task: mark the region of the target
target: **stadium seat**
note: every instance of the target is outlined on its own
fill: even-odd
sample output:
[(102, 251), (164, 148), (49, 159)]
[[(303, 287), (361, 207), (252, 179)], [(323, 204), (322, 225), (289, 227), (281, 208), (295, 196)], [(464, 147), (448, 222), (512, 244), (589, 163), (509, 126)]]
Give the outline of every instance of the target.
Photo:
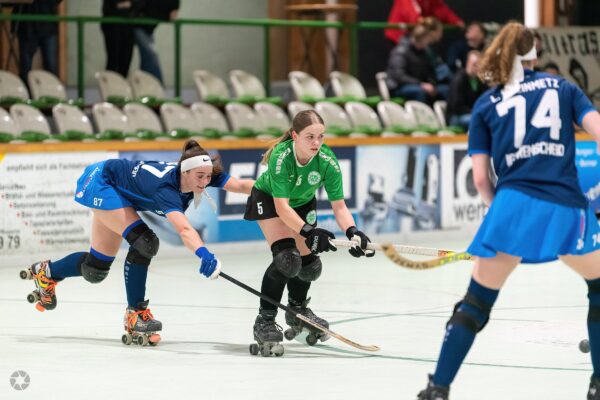
[(193, 72), (193, 76), (199, 99), (203, 102), (220, 105), (225, 104), (231, 100), (227, 86), (224, 80), (208, 71), (199, 69)]
[(377, 113), (369, 106), (360, 102), (347, 102), (344, 107), (353, 126), (353, 130), (360, 133), (363, 133), (369, 136), (378, 136), (382, 134), (383, 130)]
[(394, 136), (387, 133), (389, 131), (398, 134), (416, 136), (421, 136), (428, 135), (428, 133), (417, 130), (417, 124), (413, 115), (409, 113), (399, 104), (389, 101), (382, 101), (377, 106), (377, 110), (380, 116), (386, 131), (382, 136)]
[(203, 137), (202, 133), (198, 132), (198, 126), (195, 118), (191, 110), (183, 105), (172, 103), (166, 103), (160, 106), (160, 114), (168, 135), (174, 139), (183, 139), (191, 137)]
[(8, 112), (4, 109), (0, 107), (0, 143), (7, 143), (11, 141), (16, 140), (19, 133), (18, 127)]
[(281, 97), (266, 97), (266, 91), (262, 82), (255, 76), (243, 70), (238, 69), (230, 71), (229, 75), (236, 98), (236, 102), (239, 102), (247, 104), (252, 104), (259, 101), (264, 101), (276, 104), (282, 104), (282, 100)]
[(224, 115), (218, 108), (211, 104), (202, 102), (196, 102), (191, 105), (191, 111), (197, 122), (197, 129), (206, 137), (216, 139), (220, 138), (225, 139), (235, 139), (235, 137), (228, 127), (227, 121)]
[(434, 111), (429, 105), (418, 101), (410, 100), (405, 103), (406, 111), (413, 115), (417, 123), (418, 130), (422, 130), (431, 134), (435, 134), (442, 136), (454, 135), (456, 133), (444, 128), (443, 128)]
[(100, 71), (95, 73), (95, 77), (99, 85), (102, 101), (112, 103), (121, 106), (133, 99), (133, 95), (132, 90), (128, 82), (119, 74), (113, 71)]
[(150, 107), (157, 107), (167, 101), (180, 103), (180, 99), (167, 99), (163, 86), (157, 78), (145, 71), (137, 70), (130, 73), (129, 78), (128, 78), (135, 100)]
[(123, 112), (113, 104), (108, 102), (104, 102), (93, 105), (92, 112), (98, 131), (97, 136), (98, 140), (121, 140), (129, 136), (128, 133), (130, 129), (127, 118)]
[(293, 101), (288, 104), (288, 113), (290, 118), (293, 119), (296, 115), (298, 113), (301, 111), (308, 110), (314, 110), (313, 106), (305, 102), (299, 101)]
[(73, 105), (63, 104), (57, 104), (52, 108), (52, 112), (59, 134), (57, 135), (57, 139), (66, 141), (70, 140), (74, 141), (85, 140), (94, 140), (93, 129), (90, 119), (81, 109)]
[(29, 93), (24, 83), (19, 76), (7, 71), (0, 70), (0, 106), (9, 107), (13, 104), (22, 103), (26, 103), (30, 100)]
[(263, 126), (260, 120), (252, 108), (245, 104), (232, 102), (225, 106), (226, 114), (235, 136), (241, 138), (255, 137), (263, 134)]
[(324, 88), (316, 78), (305, 72), (301, 71), (292, 71), (288, 73), (288, 78), (295, 96), (297, 100), (308, 103), (313, 103), (324, 100), (326, 96)]
[(365, 137), (368, 135), (361, 133), (356, 133), (353, 131), (351, 122), (348, 116), (344, 110), (340, 105), (328, 102), (317, 102), (315, 106), (316, 111), (320, 114), (324, 121), (326, 128), (325, 135), (328, 137), (345, 137), (349, 136), (354, 137)]
[(130, 129), (134, 132), (136, 137), (145, 140), (150, 140), (160, 138), (164, 138), (166, 135), (163, 129), (159, 118), (155, 111), (145, 105), (137, 103), (127, 103), (123, 109), (124, 113), (127, 118)]
[(389, 89), (386, 82), (387, 76), (387, 72), (379, 72), (375, 74), (377, 85), (381, 98), (385, 101), (389, 101), (391, 97), (390, 94)]
[(345, 101), (360, 101), (374, 107), (379, 102), (382, 100), (380, 96), (367, 97), (365, 89), (358, 79), (349, 74), (338, 71), (334, 71), (330, 73), (331, 84), (335, 96), (339, 98), (345, 99)]
[(281, 137), (286, 131), (290, 129), (291, 123), (285, 111), (278, 106), (267, 102), (258, 102), (253, 106), (258, 117), (262, 122), (262, 125), (266, 134), (275, 137)]
[(48, 123), (45, 117), (38, 109), (26, 104), (13, 104), (10, 108), (10, 115), (18, 127), (19, 131), (19, 138), (28, 142), (39, 142), (49, 140), (51, 131)]
[(83, 99), (68, 99), (65, 87), (61, 81), (53, 74), (44, 70), (31, 70), (28, 74), (28, 81), (33, 99), (37, 101), (39, 107), (49, 108), (59, 103), (65, 103), (79, 107), (83, 107), (84, 104)]

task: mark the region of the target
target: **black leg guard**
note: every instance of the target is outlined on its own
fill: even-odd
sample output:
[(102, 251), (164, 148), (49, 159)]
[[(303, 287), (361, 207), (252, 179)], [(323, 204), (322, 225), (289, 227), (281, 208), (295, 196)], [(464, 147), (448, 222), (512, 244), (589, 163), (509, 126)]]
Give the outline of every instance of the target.
[[(485, 326), (489, 320), (489, 316), (491, 311), (491, 307), (489, 307), (476, 297), (469, 293), (467, 293), (463, 299), (455, 305), (453, 314), (447, 324), (460, 325), (464, 326), (475, 334), (481, 331)], [(463, 304), (465, 306), (469, 306), (475, 309), (475, 312), (464, 309)]]
[(132, 248), (136, 249), (141, 255), (149, 259), (153, 258), (158, 253), (159, 245), (159, 239), (155, 234), (145, 223), (141, 223), (133, 228), (127, 235), (125, 238)]
[[(273, 256), (273, 261), (267, 269), (263, 277), (261, 292), (272, 299), (280, 302), (286, 285), (290, 278), (297, 275), (301, 267), (301, 258), (294, 241), (291, 237), (274, 242), (271, 247)], [(276, 306), (271, 304), (266, 301), (261, 299), (260, 303), (263, 310), (277, 310)]]
[(108, 261), (102, 260), (96, 257), (90, 253), (86, 253), (81, 262), (79, 266), (81, 274), (84, 278), (86, 280), (91, 283), (98, 283), (104, 280), (107, 276), (109, 272), (112, 261)]
[(136, 249), (134, 247), (130, 247), (128, 253), (126, 257), (126, 262), (129, 263), (133, 264), (148, 267), (150, 264), (151, 260), (152, 259), (147, 257), (142, 254)]

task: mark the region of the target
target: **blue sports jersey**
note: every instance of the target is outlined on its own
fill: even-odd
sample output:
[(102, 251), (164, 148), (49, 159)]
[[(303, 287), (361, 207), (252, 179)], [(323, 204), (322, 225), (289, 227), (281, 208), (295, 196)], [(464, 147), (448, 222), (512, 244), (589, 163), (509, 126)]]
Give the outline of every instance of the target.
[(498, 177), (496, 189), (511, 188), (521, 191), (534, 197), (571, 207), (586, 208), (588, 203), (579, 186), (575, 161), (575, 147), (574, 122), (580, 125), (584, 116), (594, 109), (590, 101), (577, 86), (558, 76), (525, 70), (525, 77), (518, 92), (504, 100), (501, 85), (485, 92), (476, 102), (472, 113), (469, 131), (469, 155), (484, 153), (492, 157), (495, 171)]
[[(174, 162), (142, 161), (134, 161), (123, 159), (112, 159), (105, 162), (102, 175), (105, 181), (117, 191), (119, 195), (128, 200), (136, 210), (144, 211), (146, 210), (162, 216), (173, 211), (185, 212), (193, 198), (193, 192), (184, 193), (180, 192), (180, 167)], [(217, 175), (213, 175), (208, 185), (221, 188), (226, 184), (230, 177), (226, 172)]]

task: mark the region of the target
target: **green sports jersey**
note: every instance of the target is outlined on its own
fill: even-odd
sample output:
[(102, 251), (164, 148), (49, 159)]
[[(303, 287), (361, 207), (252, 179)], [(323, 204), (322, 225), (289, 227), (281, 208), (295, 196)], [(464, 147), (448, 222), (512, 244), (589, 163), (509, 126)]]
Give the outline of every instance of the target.
[(324, 185), (330, 201), (340, 200), (344, 198), (342, 180), (342, 174), (336, 157), (332, 150), (323, 143), (317, 155), (312, 158), (306, 165), (301, 165), (296, 159), (293, 139), (276, 145), (270, 155), (268, 162), (268, 168), (256, 181), (254, 186), (259, 190), (269, 194), (275, 198), (288, 198), (291, 207), (295, 208), (307, 203), (314, 197), (317, 190)]

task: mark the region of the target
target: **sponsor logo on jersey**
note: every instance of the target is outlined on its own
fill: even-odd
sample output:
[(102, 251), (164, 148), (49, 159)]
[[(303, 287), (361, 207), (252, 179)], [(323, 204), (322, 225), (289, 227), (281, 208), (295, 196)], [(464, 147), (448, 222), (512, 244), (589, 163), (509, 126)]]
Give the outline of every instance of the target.
[(306, 216), (306, 222), (311, 225), (315, 224), (317, 215), (315, 210), (311, 210)]
[(311, 171), (308, 176), (308, 183), (311, 185), (315, 185), (321, 182), (321, 175), (316, 171)]
[(76, 198), (82, 198), (85, 192), (91, 181), (95, 175), (99, 170), (99, 167), (96, 167), (92, 172), (86, 179), (82, 187), (81, 191), (77, 192), (76, 194)]

